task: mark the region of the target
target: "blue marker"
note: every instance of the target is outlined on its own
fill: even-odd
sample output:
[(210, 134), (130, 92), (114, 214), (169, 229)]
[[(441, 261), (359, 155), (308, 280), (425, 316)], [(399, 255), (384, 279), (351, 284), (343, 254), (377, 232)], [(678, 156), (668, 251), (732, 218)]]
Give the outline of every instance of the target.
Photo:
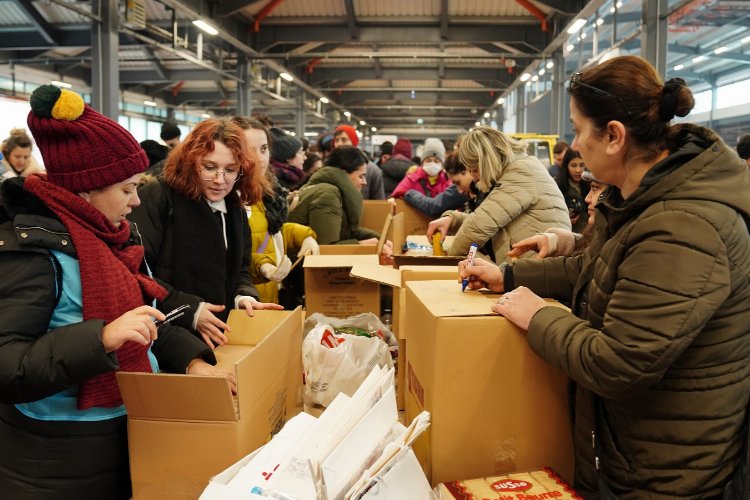
[[(476, 243), (471, 243), (467, 258), (468, 266), (473, 266), (478, 246)], [(464, 278), (462, 281), (462, 292), (464, 292), (469, 282), (469, 278)]]

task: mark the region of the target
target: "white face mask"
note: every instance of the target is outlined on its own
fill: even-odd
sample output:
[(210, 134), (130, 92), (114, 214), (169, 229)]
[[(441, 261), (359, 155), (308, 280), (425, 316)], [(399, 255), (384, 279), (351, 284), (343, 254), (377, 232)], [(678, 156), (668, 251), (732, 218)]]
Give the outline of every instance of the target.
[(429, 176), (433, 177), (438, 175), (442, 169), (442, 164), (435, 162), (424, 162), (422, 166), (424, 170)]

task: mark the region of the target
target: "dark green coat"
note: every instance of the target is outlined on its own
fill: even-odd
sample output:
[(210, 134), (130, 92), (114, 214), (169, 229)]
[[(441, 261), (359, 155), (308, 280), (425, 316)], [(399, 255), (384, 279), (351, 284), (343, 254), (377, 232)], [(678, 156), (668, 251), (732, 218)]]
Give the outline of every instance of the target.
[(316, 232), (318, 243), (322, 245), (333, 244), (356, 244), (358, 241), (380, 236), (378, 233), (359, 226), (363, 205), (361, 193), (357, 191), (345, 171), (340, 168), (325, 166), (311, 176), (307, 184), (300, 192), (297, 204), (293, 206), (288, 217), (288, 221), (308, 226)]
[(594, 497), (597, 481), (591, 432), (596, 430), (600, 462), (599, 473), (619, 499), (666, 498), (707, 498), (719, 495), (741, 460), (747, 438), (743, 429), (750, 390), (750, 240), (746, 223), (750, 218), (750, 177), (747, 166), (710, 130), (684, 124), (671, 147), (672, 154), (649, 171), (636, 192), (624, 202), (615, 188), (609, 188), (597, 209), (594, 241), (580, 257), (518, 260), (513, 267), (514, 284), (527, 286), (539, 294), (572, 301), (573, 316), (558, 308), (545, 307), (532, 318), (528, 336), (529, 345), (542, 357), (564, 370), (578, 385), (575, 416), (576, 485), (587, 498)]

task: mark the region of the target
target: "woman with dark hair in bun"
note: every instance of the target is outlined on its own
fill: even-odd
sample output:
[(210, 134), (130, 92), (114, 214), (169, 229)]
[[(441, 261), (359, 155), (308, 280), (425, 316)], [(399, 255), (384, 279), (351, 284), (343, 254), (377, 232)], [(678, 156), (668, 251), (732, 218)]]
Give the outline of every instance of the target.
[[(493, 264), (460, 265), (461, 278), (473, 276), (471, 286), (508, 292), (491, 308), (528, 332), (528, 342), (535, 352), (567, 373), (575, 384), (575, 487), (585, 498), (626, 499), (655, 498), (747, 498), (748, 402), (750, 395), (750, 245), (750, 173), (734, 152), (711, 130), (691, 124), (671, 124), (672, 117), (687, 115), (695, 103), (691, 92), (680, 78), (663, 82), (651, 65), (636, 56), (621, 56), (575, 74), (569, 82), (570, 113), (576, 137), (571, 147), (578, 151), (594, 177), (609, 185), (597, 204), (593, 240), (582, 256), (520, 260), (503, 269)], [(571, 303), (571, 311), (549, 306), (541, 297), (553, 297)]]

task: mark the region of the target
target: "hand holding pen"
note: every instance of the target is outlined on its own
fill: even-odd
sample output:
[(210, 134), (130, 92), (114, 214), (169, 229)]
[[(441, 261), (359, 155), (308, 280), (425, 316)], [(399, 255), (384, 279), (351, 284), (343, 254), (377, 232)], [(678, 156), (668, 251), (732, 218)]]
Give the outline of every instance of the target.
[(459, 279), (463, 287), (463, 282), (467, 281), (467, 287), (472, 290), (477, 290), (482, 288), (486, 288), (494, 292), (504, 292), (503, 273), (499, 266), (494, 263), (478, 258), (473, 263), (469, 263), (469, 259), (459, 262)]
[(120, 348), (125, 342), (132, 341), (144, 345), (148, 345), (158, 337), (157, 330), (154, 320), (163, 320), (167, 318), (163, 313), (153, 307), (144, 305), (127, 312), (105, 325), (102, 330), (102, 342), (107, 353), (112, 352)]

